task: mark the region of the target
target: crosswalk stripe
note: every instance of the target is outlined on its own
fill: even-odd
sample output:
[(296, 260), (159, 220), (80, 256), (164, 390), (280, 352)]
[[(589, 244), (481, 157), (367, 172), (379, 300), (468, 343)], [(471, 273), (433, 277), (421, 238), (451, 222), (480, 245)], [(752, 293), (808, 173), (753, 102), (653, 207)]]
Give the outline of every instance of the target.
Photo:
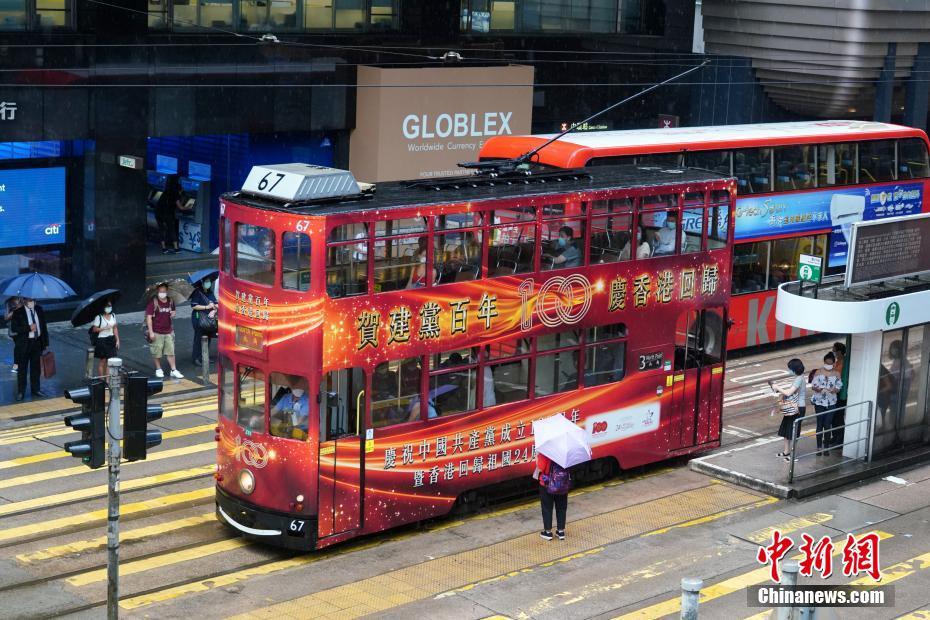
[[(0, 480), (0, 489), (5, 489), (78, 475), (95, 472), (82, 464), (77, 466), (61, 469), (57, 469)], [(123, 463), (123, 467), (184, 456), (215, 449), (216, 443), (212, 441), (208, 443), (203, 443), (167, 450), (154, 452), (148, 455), (146, 461), (139, 461)], [(4, 506), (0, 506), (1, 512)]]
[[(0, 542), (22, 538), (32, 535), (61, 530), (75, 526), (105, 520), (107, 516), (107, 508), (75, 515), (0, 530)], [(193, 502), (204, 499), (214, 497), (216, 487), (212, 486), (192, 491), (164, 496), (139, 502), (122, 505), (120, 511), (122, 516)]]
[[(42, 439), (64, 435), (73, 434), (75, 431), (65, 426), (63, 422), (56, 428), (40, 432), (34, 432), (26, 435), (7, 438), (0, 438), (0, 446), (13, 445), (32, 441), (35, 439)], [(214, 403), (211, 405), (202, 406), (191, 408), (183, 408), (168, 410), (165, 411), (162, 418), (171, 418), (186, 415), (190, 415), (216, 411), (216, 407)]]
[[(107, 495), (108, 485), (99, 485), (92, 487), (0, 505), (0, 516), (15, 514), (37, 508), (47, 508), (72, 502), (97, 497), (103, 497)], [(215, 465), (211, 464), (188, 469), (178, 470), (142, 478), (128, 480), (121, 483), (121, 492), (136, 490), (168, 483), (194, 479), (212, 474), (215, 470)]]
[[(771, 578), (771, 567), (764, 566), (706, 587), (701, 590), (698, 603), (704, 603), (736, 592), (743, 591), (749, 586), (762, 584)], [(680, 613), (680, 598), (676, 597), (661, 602), (614, 618), (613, 620), (648, 620)], [(877, 530), (876, 534), (882, 541), (895, 535)], [(842, 545), (838, 545), (834, 550), (834, 556), (842, 553)], [(804, 555), (797, 555), (793, 559), (801, 560)]]
[[(42, 462), (72, 456), (60, 449), (59, 451), (45, 453), (15, 458), (7, 461), (0, 461), (0, 470)], [(194, 434), (211, 431), (215, 428), (215, 424), (207, 424), (176, 430), (162, 432), (162, 438), (164, 440), (187, 436)]]
[[(155, 555), (144, 559), (120, 563), (119, 571), (121, 577), (171, 565), (198, 559), (204, 557), (244, 547), (250, 544), (242, 538), (234, 538), (197, 546), (173, 552)], [(107, 569), (103, 568), (74, 575), (66, 580), (72, 586), (79, 587), (106, 580), (107, 576)]]
[[(120, 544), (153, 536), (160, 536), (168, 532), (174, 533), (183, 529), (215, 521), (217, 516), (211, 512), (191, 517), (184, 518), (120, 532)], [(77, 541), (67, 544), (50, 547), (36, 551), (17, 555), (16, 559), (22, 563), (27, 564), (103, 548), (107, 542), (107, 536), (101, 536), (96, 538)]]

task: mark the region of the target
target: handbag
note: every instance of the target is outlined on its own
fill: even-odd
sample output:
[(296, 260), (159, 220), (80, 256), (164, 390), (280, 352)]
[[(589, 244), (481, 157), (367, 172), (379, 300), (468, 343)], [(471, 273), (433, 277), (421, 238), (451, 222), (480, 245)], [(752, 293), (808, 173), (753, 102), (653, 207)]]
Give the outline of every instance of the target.
[(41, 355), (40, 360), (41, 370), (41, 374), (44, 379), (49, 379), (55, 376), (56, 372), (56, 364), (54, 352), (50, 350)]
[(198, 321), (199, 327), (203, 334), (212, 337), (217, 335), (218, 329), (218, 320), (215, 315), (211, 317), (209, 312), (198, 312)]
[(799, 397), (798, 391), (791, 395), (783, 398), (780, 406), (782, 415), (789, 416), (797, 415), (800, 413), (798, 401)]

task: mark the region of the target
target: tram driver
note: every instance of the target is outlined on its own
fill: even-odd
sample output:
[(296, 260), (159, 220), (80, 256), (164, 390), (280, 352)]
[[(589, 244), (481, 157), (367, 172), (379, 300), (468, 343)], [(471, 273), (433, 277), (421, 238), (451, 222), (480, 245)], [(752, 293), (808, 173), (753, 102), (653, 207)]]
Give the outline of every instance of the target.
[(303, 440), (307, 438), (309, 423), (309, 400), (307, 392), (307, 382), (304, 378), (293, 375), (285, 375), (286, 383), (279, 388), (271, 404), (270, 419), (271, 434), (280, 437), (286, 437)]

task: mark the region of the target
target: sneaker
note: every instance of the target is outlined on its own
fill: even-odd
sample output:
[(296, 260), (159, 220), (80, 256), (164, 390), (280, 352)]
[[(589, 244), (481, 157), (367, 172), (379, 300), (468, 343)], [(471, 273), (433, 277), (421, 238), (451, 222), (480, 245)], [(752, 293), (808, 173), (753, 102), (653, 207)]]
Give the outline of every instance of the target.
[(788, 456), (788, 453), (784, 452), (780, 452), (776, 454), (776, 457), (784, 458)]
[(155, 376), (158, 378), (163, 378), (164, 376), (164, 371), (160, 368), (155, 371)]
[(544, 539), (545, 540), (549, 541), (553, 540), (553, 535), (551, 531), (542, 530), (544, 531), (540, 532), (540, 537)]
[(556, 530), (556, 534), (559, 540), (565, 540), (565, 531), (563, 530)]
[(11, 373), (17, 374), (18, 373), (18, 369), (14, 367), (10, 369)]
[(183, 379), (184, 377), (185, 376), (176, 369), (173, 369), (170, 373), (170, 377), (177, 379)]

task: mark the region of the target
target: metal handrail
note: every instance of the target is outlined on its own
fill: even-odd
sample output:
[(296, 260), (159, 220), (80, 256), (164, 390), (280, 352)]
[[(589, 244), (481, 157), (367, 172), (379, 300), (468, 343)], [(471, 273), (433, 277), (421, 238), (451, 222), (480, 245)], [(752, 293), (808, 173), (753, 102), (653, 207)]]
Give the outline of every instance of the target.
[[(864, 424), (868, 425), (866, 436), (850, 441), (844, 441), (840, 446), (857, 444), (863, 441), (867, 441), (866, 452), (863, 460), (871, 463), (873, 426), (874, 418), (873, 410), (874, 404), (869, 400), (830, 409), (816, 413), (812, 416), (805, 416), (794, 421), (792, 425), (792, 436), (791, 449), (789, 455), (789, 462), (788, 483), (794, 482), (795, 463), (800, 459), (817, 455), (818, 451), (796, 455), (798, 441), (800, 437), (800, 425), (802, 421), (837, 412), (864, 405), (867, 407), (867, 418), (839, 426), (835, 426), (814, 433), (815, 436), (833, 432), (837, 430)], [(805, 476), (835, 468), (842, 465), (846, 462), (841, 460), (840, 462), (810, 471)]]

